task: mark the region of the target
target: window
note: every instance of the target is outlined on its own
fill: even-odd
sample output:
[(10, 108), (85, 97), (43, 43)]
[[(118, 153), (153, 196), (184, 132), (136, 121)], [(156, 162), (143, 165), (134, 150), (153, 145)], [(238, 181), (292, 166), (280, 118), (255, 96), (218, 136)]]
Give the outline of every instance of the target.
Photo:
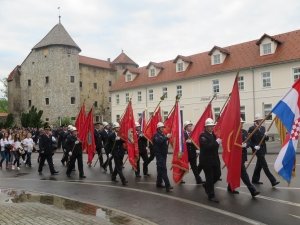
[(74, 76), (70, 76), (70, 82), (73, 83), (75, 82), (75, 77)]
[(93, 83), (94, 90), (95, 89), (97, 89), (97, 83)]
[(179, 85), (177, 87), (177, 94), (180, 98), (182, 95), (182, 87), (183, 86)]
[(108, 98), (109, 104), (111, 101), (111, 97)]
[(168, 111), (163, 111), (163, 121), (165, 121), (168, 117)]
[(29, 101), (28, 99), (28, 107), (31, 107), (31, 103), (32, 104), (30, 99)]
[(71, 104), (75, 104), (75, 97), (71, 97)]
[(98, 102), (96, 100), (94, 103), (94, 107), (97, 108), (98, 108)]
[(29, 78), (28, 82), (28, 86), (31, 86), (31, 80)]
[(182, 72), (183, 70), (183, 62), (178, 62), (177, 65), (177, 72)]
[(214, 108), (214, 115), (215, 121), (217, 121), (220, 115), (220, 109), (221, 108), (218, 107)]
[(167, 87), (163, 87), (162, 89), (162, 93), (166, 99), (168, 96), (168, 92)]
[(239, 90), (244, 90), (244, 77), (243, 76), (239, 76), (238, 79), (238, 84)]
[(127, 76), (127, 82), (133, 81), (132, 80), (132, 75), (131, 74), (127, 74), (126, 78)]
[(119, 98), (119, 94), (116, 94), (116, 104), (119, 104), (120, 102)]
[(100, 121), (100, 116), (98, 115), (97, 114), (95, 118), (97, 123), (98, 122)]
[[(272, 108), (272, 104), (263, 104), (264, 115), (266, 116), (271, 112)], [(272, 120), (272, 114), (266, 119), (268, 120)]]
[(294, 82), (300, 78), (300, 67), (296, 68), (293, 68), (293, 74)]
[(150, 70), (150, 77), (154, 77), (155, 75), (155, 69), (153, 68), (151, 69)]
[(126, 98), (125, 96), (125, 102), (128, 103), (129, 101), (129, 93), (127, 93), (125, 94)]
[(120, 119), (120, 115), (117, 114), (116, 116), (116, 120), (118, 123)]
[(45, 98), (45, 101), (46, 105), (49, 105), (49, 98)]
[(153, 89), (149, 89), (148, 92), (149, 100), (152, 101), (153, 101)]
[(49, 77), (47, 75), (45, 78), (45, 83), (48, 84), (49, 82)]
[(45, 121), (48, 122), (49, 120), (49, 118), (45, 118)]
[(79, 82), (79, 87), (82, 88), (82, 81)]
[(108, 81), (110, 87), (111, 85), (112, 87), (112, 81)]
[(142, 101), (142, 93), (143, 92), (139, 91), (137, 93), (137, 101), (140, 102)]
[(219, 93), (220, 89), (219, 88), (219, 80), (212, 80), (212, 83), (213, 93)]
[(245, 112), (245, 106), (240, 106), (240, 110), (241, 118), (244, 120), (242, 121), (246, 121)]
[(267, 88), (271, 87), (271, 77), (270, 72), (263, 72), (262, 74), (262, 78), (263, 88)]
[(271, 50), (271, 43), (266, 43), (268, 44), (262, 44), (263, 51), (263, 55), (271, 54), (272, 53)]
[(213, 64), (215, 65), (216, 64), (220, 64), (221, 62), (221, 55), (219, 54), (215, 54), (217, 55), (213, 55)]

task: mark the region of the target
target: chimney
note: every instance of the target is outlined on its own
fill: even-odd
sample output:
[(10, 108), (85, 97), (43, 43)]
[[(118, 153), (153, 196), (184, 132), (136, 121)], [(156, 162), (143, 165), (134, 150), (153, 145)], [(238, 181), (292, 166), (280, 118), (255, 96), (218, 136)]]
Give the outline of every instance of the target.
[(111, 61), (110, 58), (107, 58), (107, 61), (110, 62)]

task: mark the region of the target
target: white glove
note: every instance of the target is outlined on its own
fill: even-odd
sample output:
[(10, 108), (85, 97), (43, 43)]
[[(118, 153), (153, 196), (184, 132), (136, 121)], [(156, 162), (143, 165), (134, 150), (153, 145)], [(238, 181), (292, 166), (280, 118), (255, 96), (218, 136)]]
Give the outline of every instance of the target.
[(143, 137), (144, 136), (141, 132), (139, 135), (139, 137)]
[(76, 142), (75, 140), (75, 145), (79, 144), (79, 143), (78, 139)]
[(264, 135), (267, 136), (269, 135), (269, 132), (267, 130)]
[(118, 136), (116, 136), (115, 140), (120, 140), (120, 137)]
[(172, 136), (169, 132), (167, 135), (167, 138), (170, 138)]
[(103, 148), (101, 148), (101, 152), (104, 154), (105, 153), (105, 149)]
[(186, 142), (187, 143), (192, 143), (192, 140), (191, 139), (187, 139)]
[(247, 143), (242, 142), (244, 143), (242, 143), (242, 148), (246, 148), (247, 147)]
[(260, 145), (259, 147), (258, 145), (253, 148), (258, 151), (259, 149), (260, 151)]
[(71, 155), (72, 157), (72, 152), (71, 151), (68, 153), (70, 157)]
[(198, 148), (196, 151), (196, 154), (200, 154), (200, 150)]
[(112, 157), (112, 154), (107, 155), (110, 157), (108, 158)]
[(218, 138), (217, 137), (216, 142), (220, 145), (222, 143), (222, 139)]

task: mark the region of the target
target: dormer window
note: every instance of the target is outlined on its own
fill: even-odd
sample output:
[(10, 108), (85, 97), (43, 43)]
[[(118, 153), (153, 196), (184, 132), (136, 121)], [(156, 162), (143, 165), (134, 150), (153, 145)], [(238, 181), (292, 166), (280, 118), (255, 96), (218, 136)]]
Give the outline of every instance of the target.
[(183, 62), (178, 62), (177, 65), (177, 72), (182, 72), (183, 70)]
[(265, 34), (255, 43), (259, 46), (260, 50), (260, 56), (268, 55), (273, 54), (274, 54), (276, 50), (278, 45), (282, 43), (281, 42), (275, 38), (266, 34)]
[(214, 46), (207, 55), (211, 56), (211, 65), (216, 65), (221, 64), (225, 61), (226, 57), (230, 54), (228, 50), (217, 46)]
[(162, 69), (163, 71), (163, 66), (161, 64), (153, 62), (151, 62), (147, 65), (146, 69), (148, 70), (148, 77), (156, 77), (161, 71)]
[(128, 82), (132, 81), (132, 74), (128, 73), (126, 76), (126, 82)]
[(150, 77), (154, 77), (155, 75), (155, 68), (151, 68), (150, 71)]
[(214, 55), (213, 56), (213, 64), (215, 65), (216, 64), (220, 64), (221, 62), (221, 55), (220, 54), (216, 54)]
[(139, 73), (140, 72), (136, 69), (126, 69), (123, 73), (125, 77), (125, 82), (130, 82), (134, 80)]
[(186, 71), (186, 70), (188, 67), (192, 62), (190, 58), (188, 57), (183, 56), (179, 55), (173, 60), (173, 63), (176, 63), (176, 72), (181, 72)]

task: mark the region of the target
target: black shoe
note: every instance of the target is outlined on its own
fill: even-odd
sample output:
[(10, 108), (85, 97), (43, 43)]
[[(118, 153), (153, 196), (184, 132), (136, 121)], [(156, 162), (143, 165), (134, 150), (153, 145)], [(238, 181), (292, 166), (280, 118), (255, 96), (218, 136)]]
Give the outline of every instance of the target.
[(252, 184), (262, 185), (263, 183), (264, 182), (256, 181), (252, 181)]
[(150, 174), (146, 173), (148, 174), (144, 174), (145, 177), (150, 177)]
[(65, 164), (62, 160), (61, 162), (64, 167), (65, 165)]
[(115, 182), (117, 183), (119, 181), (117, 179), (113, 179), (110, 181)]
[(218, 199), (214, 197), (210, 197), (209, 199), (208, 197), (209, 201), (211, 201), (217, 203), (219, 203), (219, 200)]
[(136, 175), (136, 178), (141, 178), (141, 175)]
[(185, 184), (186, 183), (183, 179), (182, 181), (181, 179), (180, 184)]
[(123, 186), (127, 186), (128, 181), (126, 180), (121, 182), (123, 183), (122, 184)]
[(70, 174), (66, 174), (69, 179), (71, 176)]
[(39, 175), (43, 175), (43, 173), (41, 172), (39, 172)]
[(260, 194), (260, 192), (256, 191), (252, 193), (251, 192), (252, 197), (254, 197)]
[(160, 184), (156, 184), (156, 187), (159, 188), (165, 188), (165, 185)]
[(280, 183), (281, 182), (277, 181), (271, 185), (273, 186), (274, 187)]
[(204, 184), (206, 182), (202, 180), (199, 180), (195, 183), (198, 184)]
[(105, 166), (101, 166), (105, 172), (107, 172), (107, 168)]
[(83, 179), (87, 177), (85, 175), (81, 175), (81, 176), (78, 177), (82, 179)]

